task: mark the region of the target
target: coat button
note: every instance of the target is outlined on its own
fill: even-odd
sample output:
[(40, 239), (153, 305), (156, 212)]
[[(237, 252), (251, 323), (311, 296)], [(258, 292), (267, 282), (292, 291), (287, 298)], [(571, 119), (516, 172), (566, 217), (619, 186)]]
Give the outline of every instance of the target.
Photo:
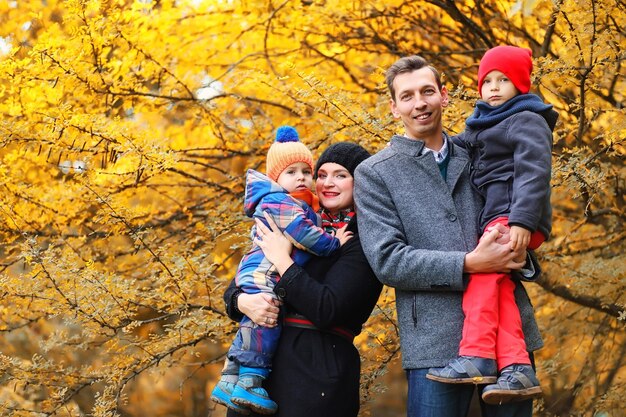
[(449, 213), (447, 217), (449, 221), (453, 222), (457, 220), (457, 216), (455, 214), (451, 213)]
[(284, 288), (278, 288), (276, 292), (276, 294), (279, 296), (277, 297), (284, 298), (286, 295), (286, 289)]

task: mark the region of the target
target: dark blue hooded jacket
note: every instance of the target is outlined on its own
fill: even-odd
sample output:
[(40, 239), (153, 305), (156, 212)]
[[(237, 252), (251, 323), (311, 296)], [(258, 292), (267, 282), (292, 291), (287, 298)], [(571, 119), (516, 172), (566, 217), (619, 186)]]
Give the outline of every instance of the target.
[(480, 217), (481, 231), (491, 221), (498, 217), (509, 216), (509, 224), (521, 226), (531, 231), (540, 231), (546, 238), (550, 237), (552, 212), (550, 198), (552, 134), (558, 115), (553, 109), (534, 94), (521, 94), (501, 105), (494, 107), (482, 101), (478, 101), (473, 114), (466, 121), (466, 130), (453, 139), (455, 143), (467, 149), (471, 157), (470, 172), (472, 182), (486, 202)]

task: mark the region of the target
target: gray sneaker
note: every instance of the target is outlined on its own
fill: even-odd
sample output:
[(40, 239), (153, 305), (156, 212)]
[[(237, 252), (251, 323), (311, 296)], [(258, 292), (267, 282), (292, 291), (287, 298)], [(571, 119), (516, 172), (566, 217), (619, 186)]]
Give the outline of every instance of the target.
[(542, 396), (542, 389), (533, 369), (530, 365), (514, 364), (504, 368), (501, 372), (496, 383), (485, 387), (482, 394), (482, 398), (485, 403), (492, 404), (501, 404), (516, 401), (521, 401)]
[(461, 356), (451, 360), (447, 366), (443, 368), (430, 368), (426, 376), (426, 378), (440, 382), (456, 384), (491, 384), (497, 381), (497, 370), (496, 361), (491, 359), (467, 356)]

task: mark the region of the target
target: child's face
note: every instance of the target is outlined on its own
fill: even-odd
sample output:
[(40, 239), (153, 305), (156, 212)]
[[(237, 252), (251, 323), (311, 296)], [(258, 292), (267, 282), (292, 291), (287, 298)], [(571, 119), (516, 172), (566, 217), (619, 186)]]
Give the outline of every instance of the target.
[(297, 162), (290, 165), (282, 171), (277, 179), (277, 183), (283, 187), (288, 192), (304, 189), (311, 189), (313, 181), (312, 170), (310, 166), (303, 162)]
[(498, 106), (503, 104), (519, 94), (519, 92), (509, 78), (503, 73), (497, 70), (493, 70), (485, 76), (481, 89), (481, 94), (482, 100), (493, 106)]

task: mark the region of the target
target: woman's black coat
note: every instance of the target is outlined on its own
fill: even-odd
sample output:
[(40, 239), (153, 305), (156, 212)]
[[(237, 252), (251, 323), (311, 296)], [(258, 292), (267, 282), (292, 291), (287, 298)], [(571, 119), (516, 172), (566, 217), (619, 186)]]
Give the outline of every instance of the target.
[[(271, 374), (264, 384), (270, 396), (278, 405), (277, 417), (350, 417), (358, 415), (359, 405), (360, 356), (354, 345), (344, 338), (329, 332), (284, 326), (274, 359)], [(355, 217), (348, 226), (356, 235), (338, 251), (329, 257), (315, 257), (303, 268), (295, 264), (288, 269), (274, 289), (284, 302), (286, 311), (303, 315), (321, 330), (340, 325), (358, 334), (370, 315), (380, 295), (382, 284), (377, 280), (366, 259), (359, 240)], [(224, 295), (228, 315), (235, 320), (241, 319), (241, 313), (234, 308), (233, 298), (239, 295), (233, 281)], [(230, 410), (227, 416), (234, 417), (240, 415)]]

